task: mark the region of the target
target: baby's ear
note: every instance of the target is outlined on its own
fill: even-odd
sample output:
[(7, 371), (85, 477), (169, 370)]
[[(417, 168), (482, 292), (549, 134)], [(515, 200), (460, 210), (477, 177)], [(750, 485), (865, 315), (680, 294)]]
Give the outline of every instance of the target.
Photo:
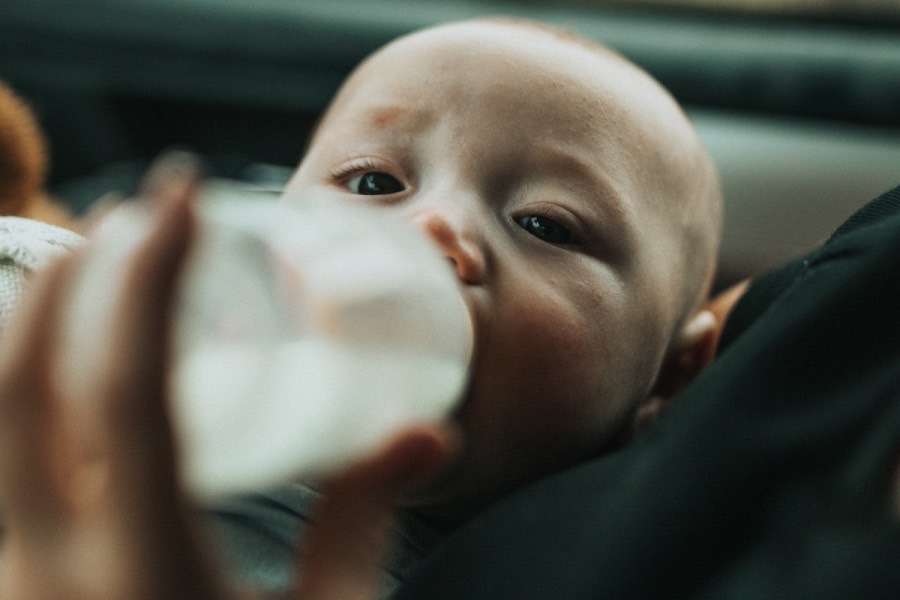
[(717, 344), (724, 322), (724, 316), (716, 311), (714, 307), (705, 306), (693, 314), (682, 327), (669, 349), (654, 387), (646, 400), (637, 410), (632, 426), (632, 438), (637, 436), (653, 424), (672, 399), (692, 382), (709, 364), (714, 358)]
[(682, 327), (669, 350), (654, 388), (654, 395), (658, 395), (670, 400), (691, 383), (710, 363), (714, 358), (717, 344), (725, 322), (708, 304), (694, 313)]

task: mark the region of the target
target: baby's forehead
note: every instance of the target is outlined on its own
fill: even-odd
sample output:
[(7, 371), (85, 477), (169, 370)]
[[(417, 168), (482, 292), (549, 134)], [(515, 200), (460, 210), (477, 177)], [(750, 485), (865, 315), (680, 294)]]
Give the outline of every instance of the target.
[(661, 165), (646, 165), (656, 157), (683, 153), (685, 140), (691, 140), (691, 128), (677, 104), (663, 88), (639, 68), (599, 45), (571, 36), (545, 31), (539, 26), (486, 22), (470, 22), (437, 26), (398, 39), (367, 59), (344, 85), (325, 119), (348, 135), (360, 134), (354, 127), (365, 127), (367, 132), (394, 130), (415, 134), (438, 118), (464, 126), (495, 109), (490, 122), (492, 134), (513, 135), (515, 139), (527, 133), (553, 135), (558, 139), (579, 142), (623, 154), (628, 167), (662, 176)]
[[(435, 94), (443, 96), (439, 101), (446, 104), (448, 94), (462, 104), (474, 102), (507, 104), (512, 109), (527, 105), (528, 101), (549, 98), (553, 89), (568, 89), (584, 109), (589, 103), (606, 103), (605, 111), (641, 100), (637, 96), (650, 96), (632, 66), (602, 49), (597, 49), (538, 30), (515, 26), (476, 23), (441, 26), (411, 34), (392, 43), (370, 56), (348, 79), (331, 108), (332, 113), (371, 111), (368, 119), (376, 126), (386, 126), (397, 122), (403, 111), (398, 108), (371, 109), (370, 105), (380, 97), (392, 96), (394, 102), (419, 107), (435, 100)], [(550, 107), (545, 114), (548, 119), (575, 107)], [(557, 95), (556, 100), (567, 103), (569, 98)]]
[(400, 57), (407, 60), (422, 60), (445, 57), (449, 60), (468, 60), (475, 64), (483, 64), (498, 60), (505, 61), (512, 59), (520, 61), (558, 59), (566, 62), (576, 55), (610, 66), (632, 68), (629, 62), (606, 46), (568, 32), (535, 23), (501, 20), (482, 20), (441, 25), (417, 31), (397, 39), (371, 55), (366, 62), (373, 62), (383, 55), (390, 56), (390, 60)]

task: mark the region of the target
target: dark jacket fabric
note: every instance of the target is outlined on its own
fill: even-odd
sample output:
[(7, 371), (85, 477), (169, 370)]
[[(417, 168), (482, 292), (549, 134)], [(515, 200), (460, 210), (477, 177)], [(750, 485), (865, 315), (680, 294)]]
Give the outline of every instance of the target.
[(723, 598), (900, 598), (900, 520), (890, 501), (890, 483), (900, 455), (900, 191), (899, 187), (866, 206), (815, 251), (757, 280), (730, 316), (719, 355), (707, 371), (673, 403), (654, 428), (626, 449), (549, 478), (500, 502), (450, 536), (398, 594), (398, 599), (464, 599)]

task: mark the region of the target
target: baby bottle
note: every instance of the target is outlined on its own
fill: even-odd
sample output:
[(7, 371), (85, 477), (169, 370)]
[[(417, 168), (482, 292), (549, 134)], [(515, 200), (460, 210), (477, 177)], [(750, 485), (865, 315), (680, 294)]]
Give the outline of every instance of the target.
[[(465, 386), (472, 344), (471, 321), (451, 265), (419, 231), (383, 210), (355, 202), (325, 201), (312, 198), (276, 198), (248, 192), (230, 185), (210, 183), (198, 206), (199, 227), (178, 292), (171, 377), (172, 415), (187, 490), (200, 499), (271, 487), (338, 467), (373, 450), (395, 431), (412, 424), (439, 420), (453, 408)], [(99, 249), (109, 246), (108, 255), (88, 266), (109, 276), (116, 255), (114, 239), (132, 238), (138, 211), (125, 209), (101, 227), (94, 244)], [(97, 310), (95, 298), (85, 310)]]

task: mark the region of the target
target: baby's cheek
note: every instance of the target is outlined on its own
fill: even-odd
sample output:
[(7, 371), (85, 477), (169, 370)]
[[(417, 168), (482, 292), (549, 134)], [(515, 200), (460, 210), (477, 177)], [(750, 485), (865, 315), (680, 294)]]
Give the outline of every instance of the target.
[[(607, 302), (591, 304), (590, 309), (554, 310), (554, 305), (545, 306), (544, 319), (538, 319), (539, 311), (532, 312), (523, 322), (529, 326), (535, 341), (531, 355), (521, 362), (524, 379), (543, 372), (543, 382), (531, 382), (537, 388), (542, 388), (554, 398), (553, 407), (560, 427), (578, 429), (579, 422), (594, 435), (601, 435), (608, 430), (615, 429), (635, 397), (645, 386), (646, 375), (643, 342), (634, 323), (623, 317), (611, 299), (607, 298)], [(541, 384), (553, 384), (551, 389)]]
[(507, 350), (501, 354), (506, 360), (501, 370), (514, 372), (527, 396), (544, 395), (535, 401), (553, 402), (559, 410), (561, 402), (571, 403), (574, 399), (582, 396), (587, 389), (593, 389), (603, 394), (602, 375), (608, 372), (613, 358), (609, 343), (589, 320), (565, 306), (551, 303), (545, 303), (537, 306), (525, 306), (515, 319), (508, 323), (506, 340)]
[(515, 306), (522, 311), (507, 313), (488, 322), (479, 334), (481, 344), (476, 359), (473, 387), (458, 416), (466, 441), (466, 469), (489, 474), (491, 480), (526, 481), (574, 463), (593, 453), (610, 431), (612, 422), (606, 409), (611, 391), (605, 377), (612, 356), (605, 345), (597, 341), (596, 332), (581, 319), (551, 303), (538, 306), (524, 302)]

